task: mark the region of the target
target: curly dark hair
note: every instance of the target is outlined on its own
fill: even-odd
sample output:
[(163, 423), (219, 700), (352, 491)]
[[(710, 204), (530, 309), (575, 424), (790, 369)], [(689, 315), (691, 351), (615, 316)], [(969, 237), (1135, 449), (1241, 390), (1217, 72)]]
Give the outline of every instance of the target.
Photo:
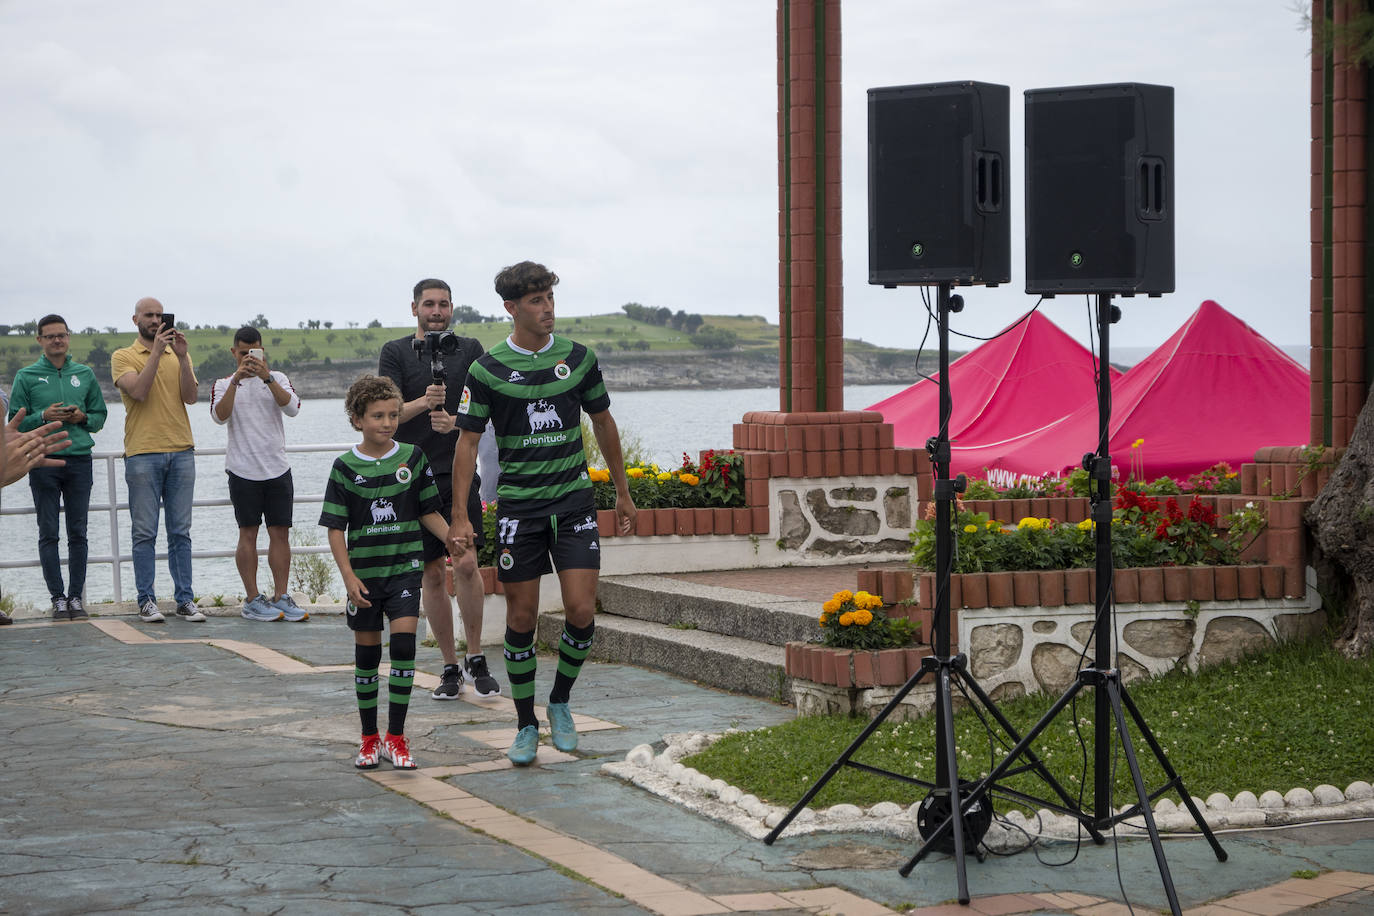
[(546, 291), (559, 283), (559, 277), (543, 265), (530, 261), (524, 261), (504, 268), (495, 277), (495, 289), (504, 301), (515, 301), (531, 293)]
[(365, 414), (368, 407), (373, 401), (394, 399), (401, 400), (401, 392), (391, 379), (370, 374), (365, 374), (358, 377), (350, 387), (345, 398), (345, 409), (353, 426), (357, 429), (357, 421)]

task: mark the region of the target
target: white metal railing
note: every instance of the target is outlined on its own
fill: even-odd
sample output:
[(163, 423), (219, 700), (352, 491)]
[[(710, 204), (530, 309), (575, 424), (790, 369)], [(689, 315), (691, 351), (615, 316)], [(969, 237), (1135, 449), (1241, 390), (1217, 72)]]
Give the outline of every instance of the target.
[[(118, 498), (116, 471), (117, 461), (122, 460), (124, 451), (94, 451), (92, 459), (104, 463), (107, 486), (107, 501), (89, 504), (90, 513), (107, 512), (110, 540), (110, 554), (88, 556), (87, 565), (109, 565), (111, 569), (114, 602), (123, 601), (121, 563), (132, 560), (131, 545), (127, 554), (121, 543), (118, 521), (120, 510), (127, 510), (129, 502)], [(344, 452), (353, 447), (356, 442), (335, 444), (287, 445), (284, 450), (289, 453)], [(0, 554), (0, 569), (39, 568), (39, 559), (6, 559)], [(235, 557), (235, 548), (208, 550), (192, 550), (192, 559)], [(330, 553), (328, 545), (294, 545), (290, 546), (292, 555)], [(192, 508), (233, 505), (227, 497), (193, 499)], [(28, 506), (10, 508), (0, 507), (0, 516), (36, 515), (36, 508)], [(297, 489), (292, 504), (323, 503), (323, 494), (303, 496)], [(197, 456), (225, 455), (226, 447), (195, 449)], [(156, 559), (163, 560), (168, 555), (164, 549), (156, 552)], [(259, 557), (266, 555), (267, 547), (258, 547)]]

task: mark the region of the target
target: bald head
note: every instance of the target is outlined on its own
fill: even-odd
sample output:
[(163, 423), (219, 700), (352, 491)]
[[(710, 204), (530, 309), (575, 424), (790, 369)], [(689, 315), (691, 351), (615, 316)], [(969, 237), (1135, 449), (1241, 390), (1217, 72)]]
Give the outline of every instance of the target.
[(145, 297), (137, 301), (133, 317), (133, 321), (141, 337), (146, 341), (152, 342), (160, 327), (164, 311), (162, 303), (157, 299), (150, 297)]

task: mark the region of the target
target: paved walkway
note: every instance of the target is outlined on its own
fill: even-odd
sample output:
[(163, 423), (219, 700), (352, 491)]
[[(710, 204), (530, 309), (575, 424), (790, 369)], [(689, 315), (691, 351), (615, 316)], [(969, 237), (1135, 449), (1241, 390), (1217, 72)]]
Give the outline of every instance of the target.
[[(745, 912), (860, 914), (1126, 913), (1120, 881), (1136, 913), (1155, 912), (1166, 905), (1148, 843), (1138, 840), (1081, 849), (1070, 865), (1071, 848), (1048, 847), (1039, 854), (968, 863), (972, 907), (956, 907), (953, 861), (935, 854), (905, 879), (895, 869), (913, 850), (893, 839), (864, 835), (785, 837), (771, 848), (598, 772), (600, 764), (677, 731), (759, 727), (789, 719), (791, 710), (628, 666), (588, 664), (573, 696), (583, 742), (575, 756), (542, 747), (538, 766), (514, 771), (503, 756), (514, 729), (508, 700), (437, 702), (426, 696), (440, 666), (436, 651), (422, 649), (407, 730), (421, 770), (360, 773), (351, 766), (358, 728), (352, 695), (350, 635), (337, 615), (317, 615), (306, 625), (256, 624), (234, 617), (146, 626), (131, 616), (101, 616), (84, 623), (23, 622), (0, 630), (0, 726), (10, 740), (0, 766), (6, 789), (0, 811), (0, 912), (71, 913), (172, 910), (211, 913), (706, 913)], [(1374, 824), (1354, 823), (1222, 835), (1231, 861), (1218, 863), (1200, 839), (1171, 839), (1165, 846), (1180, 897), (1195, 915), (1275, 914), (1305, 909), (1331, 916), (1370, 912), (1374, 897)], [(538, 697), (546, 696), (554, 665), (541, 659)], [(1301, 869), (1330, 872), (1310, 881), (1290, 877)]]

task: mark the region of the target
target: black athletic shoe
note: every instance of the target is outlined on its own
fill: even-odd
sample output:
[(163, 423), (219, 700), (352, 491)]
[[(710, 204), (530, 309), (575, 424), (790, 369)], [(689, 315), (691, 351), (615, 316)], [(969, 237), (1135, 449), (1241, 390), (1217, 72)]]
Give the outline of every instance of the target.
[(432, 698), (436, 700), (455, 700), (460, 697), (463, 689), (463, 676), (461, 666), (456, 665), (445, 665), (441, 675), (440, 683), (432, 693)]
[(473, 685), (475, 693), (480, 697), (488, 697), (500, 695), (501, 689), (497, 680), (490, 674), (485, 655), (475, 655), (465, 659), (463, 666), (463, 675), (467, 681)]
[(51, 598), (52, 607), (51, 618), (54, 620), (65, 620), (70, 619), (70, 612), (67, 599), (64, 595)]
[(85, 619), (89, 618), (89, 614), (85, 609), (82, 599), (78, 596), (69, 596), (67, 599), (69, 615), (70, 619), (74, 620)]

